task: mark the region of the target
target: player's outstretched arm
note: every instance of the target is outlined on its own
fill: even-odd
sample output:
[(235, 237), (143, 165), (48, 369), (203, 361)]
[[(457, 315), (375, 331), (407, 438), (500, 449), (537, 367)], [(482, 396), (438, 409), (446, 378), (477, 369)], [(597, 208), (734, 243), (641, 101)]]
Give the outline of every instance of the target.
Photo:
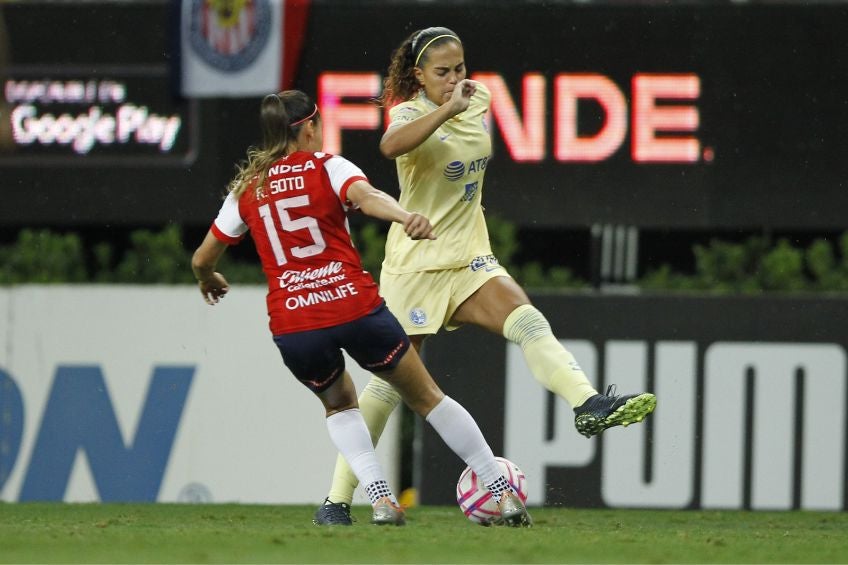
[(229, 284), (221, 273), (215, 271), (218, 262), (228, 246), (216, 238), (210, 230), (192, 257), (192, 269), (197, 280), (202, 295), (207, 304), (214, 305), (229, 291)]
[(365, 214), (382, 220), (396, 222), (402, 224), (407, 235), (413, 240), (426, 239), (436, 239), (432, 226), (428, 218), (418, 213), (405, 210), (393, 197), (374, 187), (364, 180), (359, 180), (350, 185), (347, 194), (347, 199), (361, 210)]

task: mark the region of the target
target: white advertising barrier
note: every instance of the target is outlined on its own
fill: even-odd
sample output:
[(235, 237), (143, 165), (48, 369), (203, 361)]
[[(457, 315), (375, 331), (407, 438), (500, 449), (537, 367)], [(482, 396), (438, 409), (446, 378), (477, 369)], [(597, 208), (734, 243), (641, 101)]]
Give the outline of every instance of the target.
[[(213, 308), (205, 304), (196, 288), (189, 286), (32, 285), (0, 289), (0, 500), (128, 501), (133, 500), (168, 502), (187, 501), (297, 504), (321, 503), (328, 489), (336, 454), (326, 430), (322, 404), (286, 369), (268, 330), (263, 287), (235, 285), (228, 296)], [(399, 463), (398, 435), (399, 418), (395, 412), (377, 449), (391, 484), (396, 486)], [(347, 357), (347, 365), (360, 391), (371, 376)], [(358, 488), (355, 503), (368, 501)]]
[[(526, 385), (533, 379), (516, 344), (507, 345), (505, 431), (504, 454), (521, 465), (529, 480), (528, 504), (543, 504), (553, 481), (546, 478), (548, 469), (589, 467), (602, 451), (599, 481), (601, 501), (606, 507), (691, 508), (697, 489), (700, 493), (700, 508), (771, 510), (843, 510), (845, 506), (847, 353), (840, 343), (742, 342), (711, 342), (703, 356), (704, 394), (697, 394), (698, 344), (694, 341), (659, 341), (652, 345), (640, 340), (608, 340), (600, 350), (587, 340), (562, 341), (590, 375), (598, 375), (599, 360), (603, 358), (605, 382), (616, 382), (622, 391), (652, 390), (657, 394), (658, 406), (650, 421), (627, 430), (605, 434), (603, 443), (586, 441), (574, 431), (572, 412), (562, 403), (547, 403), (547, 390)], [(652, 358), (652, 386), (648, 386), (649, 354)], [(748, 376), (759, 385), (746, 392)], [(548, 432), (547, 421), (554, 422), (552, 435)], [(651, 475), (645, 473), (646, 461), (650, 461)], [(645, 437), (650, 426), (653, 434), (649, 442)]]

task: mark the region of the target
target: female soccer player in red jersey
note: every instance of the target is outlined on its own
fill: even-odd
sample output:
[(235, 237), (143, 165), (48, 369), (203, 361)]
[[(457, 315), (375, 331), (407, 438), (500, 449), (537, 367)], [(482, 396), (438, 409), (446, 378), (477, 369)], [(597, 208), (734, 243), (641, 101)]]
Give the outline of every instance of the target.
[[(408, 405), (430, 423), (453, 451), (472, 467), (499, 503), (504, 522), (515, 527), (532, 523), (522, 502), (502, 475), (493, 454), (474, 420), (462, 406), (443, 394), (424, 367), (397, 319), (388, 311), (372, 277), (364, 271), (347, 229), (346, 211), (354, 208), (376, 218), (397, 223), (409, 239), (436, 240), (429, 219), (401, 207), (395, 199), (372, 186), (359, 168), (342, 157), (322, 153), (321, 122), (317, 107), (303, 91), (287, 91), (266, 96), (261, 104), (262, 147), (250, 149), (209, 232), (193, 256), (192, 265), (203, 299), (212, 306), (229, 292), (229, 284), (215, 266), (229, 244), (237, 244), (249, 229), (253, 237), (268, 283), (267, 305), (271, 332), (284, 361), (295, 377), (316, 394), (326, 409), (328, 433), (368, 495), (373, 507), (372, 523), (403, 525), (404, 514), (388, 485), (374, 451), (372, 440), (358, 407), (355, 388), (345, 367), (342, 348), (359, 364), (392, 385)], [(349, 516), (349, 507), (334, 505), (335, 510)]]

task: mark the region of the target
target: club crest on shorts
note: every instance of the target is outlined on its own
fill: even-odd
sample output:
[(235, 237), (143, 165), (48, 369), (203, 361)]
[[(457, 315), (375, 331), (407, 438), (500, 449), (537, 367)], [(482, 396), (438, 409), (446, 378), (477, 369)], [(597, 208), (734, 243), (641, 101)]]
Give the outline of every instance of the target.
[(479, 256), (474, 258), (469, 264), (469, 268), (474, 272), (484, 269), (487, 273), (497, 269), (501, 268), (497, 258), (493, 255), (487, 255), (485, 256)]
[(423, 309), (417, 307), (410, 310), (409, 314), (409, 318), (412, 323), (416, 326), (424, 326), (427, 322), (427, 316)]
[(268, 43), (270, 36), (272, 13), (269, 0), (192, 0), (189, 27), (191, 47), (206, 63), (218, 70), (228, 72), (236, 72), (249, 66), (258, 58)]

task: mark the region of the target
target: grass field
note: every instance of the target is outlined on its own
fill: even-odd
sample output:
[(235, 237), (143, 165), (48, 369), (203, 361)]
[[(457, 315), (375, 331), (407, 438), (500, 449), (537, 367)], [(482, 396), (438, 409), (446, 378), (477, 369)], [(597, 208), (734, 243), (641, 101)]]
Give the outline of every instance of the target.
[(536, 525), (530, 529), (486, 528), (469, 523), (455, 507), (422, 507), (409, 509), (407, 527), (378, 527), (368, 524), (370, 508), (355, 506), (353, 514), (358, 520), (353, 527), (321, 528), (311, 525), (312, 507), (298, 506), (209, 505), (52, 504), (46, 503), (0, 504), (0, 563), (605, 563), (848, 563), (848, 513), (782, 512), (691, 512), (624, 510), (531, 509)]

